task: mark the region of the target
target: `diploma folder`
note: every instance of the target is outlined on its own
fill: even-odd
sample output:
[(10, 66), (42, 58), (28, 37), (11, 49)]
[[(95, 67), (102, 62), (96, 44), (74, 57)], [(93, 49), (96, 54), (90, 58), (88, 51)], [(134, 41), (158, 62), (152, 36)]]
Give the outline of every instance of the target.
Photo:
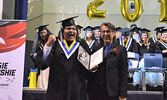
[(91, 55), (88, 54), (85, 49), (81, 46), (79, 46), (79, 49), (77, 58), (87, 70), (90, 70), (92, 66), (100, 64), (102, 61), (103, 63), (103, 47), (101, 48)]

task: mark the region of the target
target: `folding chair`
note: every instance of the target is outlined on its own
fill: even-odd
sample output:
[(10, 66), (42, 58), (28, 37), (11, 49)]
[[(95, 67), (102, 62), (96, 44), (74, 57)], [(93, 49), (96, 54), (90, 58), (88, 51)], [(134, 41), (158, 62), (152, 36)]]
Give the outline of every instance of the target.
[(146, 82), (145, 73), (148, 72), (162, 72), (163, 74), (163, 79), (165, 79), (165, 74), (166, 68), (162, 68), (163, 64), (163, 58), (162, 54), (158, 53), (145, 53), (143, 54), (144, 60), (144, 69), (145, 69), (143, 73), (143, 78), (144, 76), (143, 81), (143, 85), (142, 83), (143, 87), (143, 90), (146, 91)]
[[(129, 56), (129, 52), (128, 53), (128, 60), (129, 68), (128, 66), (129, 77), (132, 78), (133, 78), (134, 72), (139, 72), (140, 74), (141, 77), (142, 75), (141, 68), (138, 68), (139, 58), (139, 54), (138, 53), (130, 52), (130, 55), (134, 55), (133, 56)], [(128, 82), (129, 86), (130, 84), (134, 85), (133, 81), (132, 83)], [(141, 85), (139, 85), (139, 88), (141, 88)], [(135, 66), (135, 67), (134, 68), (134, 66)]]

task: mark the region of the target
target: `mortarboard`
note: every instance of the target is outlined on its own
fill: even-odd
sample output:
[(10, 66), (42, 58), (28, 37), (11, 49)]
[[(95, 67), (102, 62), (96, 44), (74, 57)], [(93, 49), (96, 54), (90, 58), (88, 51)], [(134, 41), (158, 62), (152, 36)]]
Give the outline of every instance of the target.
[(162, 34), (165, 33), (167, 33), (167, 29), (162, 29)]
[(37, 28), (37, 32), (44, 31), (42, 30), (47, 30), (47, 27), (46, 26), (50, 25), (48, 24), (44, 25), (42, 25), (37, 27), (36, 30)]
[(136, 24), (132, 24), (130, 27), (131, 30), (133, 28), (138, 26)]
[(72, 17), (62, 20), (56, 23), (62, 23), (62, 27), (65, 28), (66, 26), (70, 26), (75, 25), (75, 21), (72, 19), (77, 17), (79, 16), (76, 16)]
[(76, 26), (78, 30), (81, 30), (83, 27), (79, 25)]
[(129, 36), (131, 32), (132, 31), (128, 28), (124, 28), (120, 30), (122, 33), (121, 35), (124, 36)]
[(139, 33), (139, 32), (141, 29), (142, 28), (135, 27), (130, 30), (133, 32)]
[(117, 31), (121, 31), (122, 28), (120, 27), (116, 27), (115, 30)]
[(96, 26), (95, 25), (94, 30), (100, 30), (100, 26)]
[(165, 26), (161, 27), (157, 27), (153, 30), (155, 31), (158, 32), (161, 32), (164, 27)]
[(95, 29), (93, 27), (89, 26), (86, 27), (82, 30), (87, 31), (93, 31)]
[(144, 28), (142, 29), (141, 30), (141, 35), (142, 33), (146, 33), (149, 34), (147, 33), (151, 31), (145, 28)]

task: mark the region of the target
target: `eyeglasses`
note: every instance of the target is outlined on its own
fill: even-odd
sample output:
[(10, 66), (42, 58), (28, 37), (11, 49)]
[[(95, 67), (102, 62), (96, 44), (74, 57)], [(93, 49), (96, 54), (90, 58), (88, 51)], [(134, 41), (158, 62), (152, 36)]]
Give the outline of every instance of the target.
[(76, 28), (64, 28), (67, 30), (74, 30), (75, 32)]
[(103, 30), (102, 33), (105, 34), (106, 33), (108, 34), (112, 31), (109, 30)]

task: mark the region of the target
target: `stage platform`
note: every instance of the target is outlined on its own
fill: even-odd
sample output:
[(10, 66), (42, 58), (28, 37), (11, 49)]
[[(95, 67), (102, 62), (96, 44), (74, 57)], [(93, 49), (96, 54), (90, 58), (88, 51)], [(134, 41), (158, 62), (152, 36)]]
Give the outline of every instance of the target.
[[(162, 92), (160, 91), (128, 91), (128, 93), (127, 100), (163, 100), (162, 97)], [(24, 88), (23, 91), (23, 100), (45, 100), (46, 90), (44, 89), (32, 89)]]

